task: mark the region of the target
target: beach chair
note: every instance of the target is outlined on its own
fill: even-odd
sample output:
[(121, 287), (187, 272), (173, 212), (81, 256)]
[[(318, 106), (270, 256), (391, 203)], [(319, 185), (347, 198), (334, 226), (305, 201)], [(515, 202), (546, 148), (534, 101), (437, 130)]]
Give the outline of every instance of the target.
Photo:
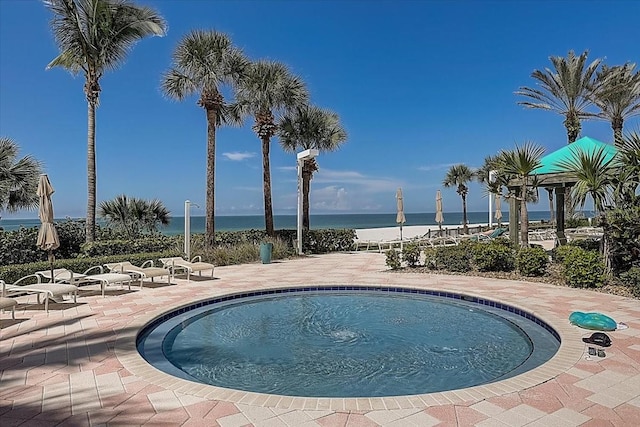
[(48, 312), (49, 300), (66, 295), (72, 295), (75, 304), (77, 301), (77, 286), (71, 284), (51, 283), (41, 283), (41, 276), (34, 274), (25, 276), (10, 284), (0, 280), (0, 284), (2, 287), (2, 297), (7, 297), (8, 294), (36, 294), (38, 303), (41, 304), (41, 298), (44, 299), (45, 312)]
[(180, 257), (159, 258), (159, 259), (163, 264), (163, 266), (171, 271), (174, 276), (178, 270), (187, 274), (187, 280), (190, 281), (190, 275), (196, 272), (202, 277), (202, 271), (211, 270), (211, 278), (213, 278), (214, 270), (214, 265), (209, 263), (201, 262), (201, 256), (195, 256), (190, 262)]
[(11, 311), (12, 319), (15, 319), (15, 306), (17, 305), (17, 301), (15, 299), (11, 298), (4, 297), (0, 297), (0, 312), (10, 309)]
[(457, 246), (459, 243), (459, 239), (456, 238), (451, 236), (446, 236), (442, 237), (438, 237), (432, 238), (428, 240), (429, 245), (433, 248), (444, 246)]
[[(130, 274), (116, 273), (105, 273), (102, 266), (95, 266), (90, 268), (83, 273), (76, 273), (70, 270), (62, 268), (53, 270), (53, 279), (50, 270), (39, 271), (34, 274), (44, 279), (49, 279), (51, 283), (64, 283), (78, 286), (93, 283), (99, 283), (101, 287), (101, 291), (102, 297), (105, 297), (105, 290), (108, 285), (122, 285), (127, 284), (130, 291), (132, 278)], [(100, 273), (94, 274), (89, 274), (96, 269)]]
[(148, 278), (153, 282), (155, 277), (164, 277), (166, 275), (170, 284), (173, 277), (172, 271), (170, 269), (161, 267), (155, 267), (152, 260), (147, 260), (140, 267), (136, 266), (129, 262), (109, 263), (105, 264), (105, 267), (112, 273), (134, 274), (140, 279), (140, 289), (142, 289), (144, 280)]

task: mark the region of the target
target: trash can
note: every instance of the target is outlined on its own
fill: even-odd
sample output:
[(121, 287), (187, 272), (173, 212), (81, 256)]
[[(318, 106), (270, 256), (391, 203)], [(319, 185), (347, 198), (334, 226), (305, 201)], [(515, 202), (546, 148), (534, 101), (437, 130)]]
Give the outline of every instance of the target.
[(271, 261), (273, 247), (273, 243), (267, 242), (269, 243), (261, 243), (260, 246), (260, 254), (261, 262), (264, 264), (269, 264)]

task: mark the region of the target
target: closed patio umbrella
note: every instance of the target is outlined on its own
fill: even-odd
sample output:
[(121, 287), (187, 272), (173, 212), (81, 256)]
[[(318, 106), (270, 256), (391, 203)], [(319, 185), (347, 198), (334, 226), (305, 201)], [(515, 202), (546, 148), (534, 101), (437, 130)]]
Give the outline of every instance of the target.
[(51, 280), (53, 283), (53, 269), (54, 257), (52, 251), (60, 246), (59, 239), (56, 229), (53, 223), (54, 219), (53, 204), (52, 206), (51, 196), (54, 192), (47, 175), (41, 175), (38, 185), (37, 192), (39, 199), (39, 217), (41, 224), (37, 239), (37, 246), (43, 250), (47, 250), (51, 271)]
[(400, 226), (400, 234), (401, 248), (402, 246), (402, 227), (406, 220), (404, 213), (403, 198), (402, 189), (398, 188), (396, 195), (397, 203), (397, 214), (396, 221)]
[(501, 211), (501, 195), (502, 194), (498, 193), (495, 196), (495, 210), (494, 217), (497, 221), (498, 223), (498, 227), (501, 227), (502, 212)]
[(437, 224), (438, 222), (439, 227), (439, 231), (440, 237), (442, 234), (442, 223), (444, 222), (443, 209), (441, 192), (439, 189), (436, 194), (436, 213), (435, 220)]

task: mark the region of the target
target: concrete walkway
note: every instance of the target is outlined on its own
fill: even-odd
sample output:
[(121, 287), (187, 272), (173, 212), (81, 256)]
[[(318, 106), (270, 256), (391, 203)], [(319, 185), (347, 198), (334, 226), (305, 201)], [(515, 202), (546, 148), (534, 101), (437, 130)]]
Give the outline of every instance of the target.
[[(20, 297), (15, 322), (7, 312), (1, 315), (0, 348), (0, 426), (49, 426), (119, 425), (208, 426), (232, 427), (247, 426), (417, 426), (453, 425), (504, 426), (637, 426), (640, 422), (640, 300), (542, 284), (470, 277), (388, 272), (383, 254), (358, 252), (332, 254), (280, 262), (216, 268), (216, 280), (174, 280), (174, 284), (157, 283), (136, 291), (108, 290), (105, 299), (93, 288), (81, 288), (78, 303), (52, 304), (48, 315), (33, 297)], [(306, 284), (350, 284), (403, 286), (448, 290), (502, 301), (528, 310), (554, 327), (562, 336), (562, 345), (557, 355), (543, 366), (511, 379), (475, 388), (423, 395), (373, 399), (308, 399), (229, 391), (175, 379), (146, 365), (131, 345), (140, 326), (172, 307), (222, 294), (273, 287)], [(602, 312), (628, 325), (628, 329), (608, 333), (614, 344), (606, 350), (606, 357), (587, 357), (586, 346), (580, 339), (592, 333), (567, 324), (568, 315), (575, 310)]]

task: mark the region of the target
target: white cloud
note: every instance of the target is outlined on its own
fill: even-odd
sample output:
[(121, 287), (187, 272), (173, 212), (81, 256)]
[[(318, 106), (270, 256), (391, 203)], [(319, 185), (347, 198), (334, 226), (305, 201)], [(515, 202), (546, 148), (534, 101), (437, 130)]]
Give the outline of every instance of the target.
[(312, 205), (313, 209), (329, 211), (345, 211), (350, 209), (348, 194), (345, 188), (336, 186), (329, 186), (311, 192)]
[(373, 176), (368, 176), (356, 171), (339, 171), (324, 169), (320, 169), (313, 179), (313, 183), (326, 184), (332, 184), (342, 186), (358, 186), (357, 192), (377, 193), (394, 191), (399, 187), (403, 186), (402, 181), (390, 178)]
[(221, 154), (229, 160), (236, 161), (242, 161), (256, 156), (256, 153), (252, 152), (227, 152)]

